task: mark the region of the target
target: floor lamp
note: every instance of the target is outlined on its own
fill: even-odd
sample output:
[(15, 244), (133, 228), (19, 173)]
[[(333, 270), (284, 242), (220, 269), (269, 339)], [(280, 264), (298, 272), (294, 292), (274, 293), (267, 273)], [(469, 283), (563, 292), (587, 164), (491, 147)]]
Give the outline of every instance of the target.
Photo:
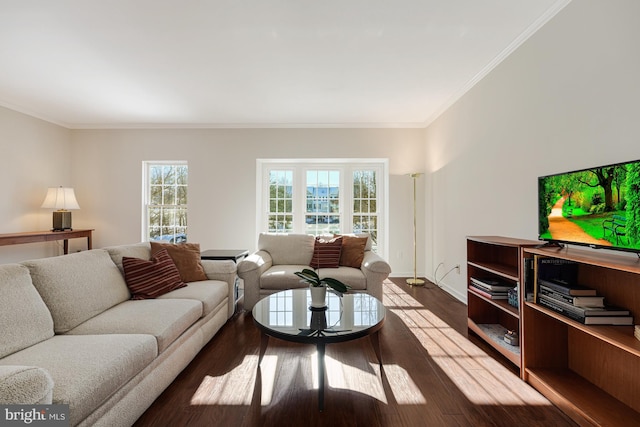
[(409, 175), (413, 181), (413, 261), (414, 273), (413, 277), (406, 280), (407, 284), (414, 286), (422, 286), (426, 283), (424, 280), (417, 278), (417, 274), (416, 270), (417, 266), (417, 237), (416, 214), (416, 181), (418, 177), (422, 175), (421, 173), (410, 173)]

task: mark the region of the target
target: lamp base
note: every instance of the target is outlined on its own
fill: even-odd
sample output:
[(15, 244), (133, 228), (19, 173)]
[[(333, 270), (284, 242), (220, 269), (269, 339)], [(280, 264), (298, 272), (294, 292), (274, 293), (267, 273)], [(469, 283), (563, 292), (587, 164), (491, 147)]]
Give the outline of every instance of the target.
[(425, 282), (424, 280), (416, 278), (410, 278), (406, 280), (406, 283), (410, 285), (411, 286), (424, 286)]
[(65, 231), (72, 230), (72, 219), (70, 211), (53, 211), (53, 224), (52, 231)]

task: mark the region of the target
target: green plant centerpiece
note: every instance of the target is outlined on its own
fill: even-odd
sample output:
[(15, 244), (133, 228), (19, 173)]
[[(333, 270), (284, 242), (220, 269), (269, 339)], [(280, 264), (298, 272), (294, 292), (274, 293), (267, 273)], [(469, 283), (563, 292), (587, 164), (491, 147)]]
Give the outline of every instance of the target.
[(300, 272), (295, 272), (295, 276), (296, 275), (302, 279), (302, 281), (308, 283), (312, 287), (319, 287), (326, 286), (330, 287), (336, 291), (341, 294), (346, 293), (352, 287), (336, 279), (327, 277), (321, 279), (315, 271), (310, 269), (304, 269)]
[(326, 292), (328, 286), (338, 293), (339, 296), (348, 291), (351, 287), (336, 279), (327, 277), (321, 279), (315, 271), (310, 269), (304, 269), (300, 272), (295, 272), (296, 275), (301, 278), (301, 281), (309, 284), (311, 295), (311, 309), (326, 309)]

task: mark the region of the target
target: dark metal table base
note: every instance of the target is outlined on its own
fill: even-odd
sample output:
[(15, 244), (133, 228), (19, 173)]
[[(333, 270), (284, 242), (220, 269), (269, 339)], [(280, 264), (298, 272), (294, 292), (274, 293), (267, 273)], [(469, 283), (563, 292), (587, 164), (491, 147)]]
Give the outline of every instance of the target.
[[(324, 411), (324, 393), (325, 367), (326, 369), (325, 360), (325, 350), (326, 344), (319, 342), (316, 344), (317, 354), (318, 382), (318, 405), (319, 411)], [(369, 337), (380, 366), (382, 369), (382, 361), (378, 331), (374, 331)], [(258, 363), (258, 371), (260, 366), (268, 345), (269, 337), (266, 333), (261, 332), (261, 340)]]

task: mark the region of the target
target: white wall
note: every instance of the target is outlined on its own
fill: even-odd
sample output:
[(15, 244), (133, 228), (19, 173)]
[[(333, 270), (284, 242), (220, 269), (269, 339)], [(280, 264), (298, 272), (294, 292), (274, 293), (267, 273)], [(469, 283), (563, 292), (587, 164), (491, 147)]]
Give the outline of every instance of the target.
[(425, 229), (427, 245), (426, 269), (428, 277), (440, 261), (450, 266), (460, 263), (463, 267), (461, 274), (451, 274), (442, 282), (446, 289), (466, 302), (466, 252), (465, 235), (499, 235), (537, 239), (537, 176), (640, 158), (639, 106), (640, 94), (640, 26), (636, 23), (640, 12), (640, 2), (633, 0), (581, 0), (572, 2), (462, 98), (426, 130), (428, 183), (425, 189), (427, 225)]
[[(46, 194), (47, 188), (53, 186), (71, 186), (70, 136), (68, 129), (4, 108), (0, 107), (0, 150), (2, 161), (0, 169), (0, 180), (3, 184), (3, 200), (0, 204), (0, 233), (13, 233), (27, 231), (46, 230), (52, 227), (52, 211), (40, 208)], [(56, 255), (63, 252), (60, 248), (61, 242), (44, 243), (6, 246), (0, 246), (0, 263), (7, 263), (28, 259)]]
[[(256, 228), (256, 158), (388, 158), (390, 175), (389, 194), (390, 204), (389, 261), (396, 276), (410, 275), (413, 271), (412, 198), (412, 182), (406, 173), (424, 170), (425, 149), (423, 129), (159, 129), (155, 130), (72, 130), (72, 150), (73, 180), (82, 210), (82, 217), (74, 218), (74, 226), (95, 228), (94, 247), (137, 242), (141, 238), (142, 164), (143, 160), (187, 160), (189, 165), (189, 240), (200, 243), (202, 248), (241, 248), (254, 250), (258, 232)], [(424, 213), (423, 187), (419, 187), (419, 215)], [(418, 274), (424, 275), (423, 255), (418, 263)], [(424, 254), (424, 244), (420, 240), (419, 253)], [(419, 233), (424, 236), (422, 215)]]

